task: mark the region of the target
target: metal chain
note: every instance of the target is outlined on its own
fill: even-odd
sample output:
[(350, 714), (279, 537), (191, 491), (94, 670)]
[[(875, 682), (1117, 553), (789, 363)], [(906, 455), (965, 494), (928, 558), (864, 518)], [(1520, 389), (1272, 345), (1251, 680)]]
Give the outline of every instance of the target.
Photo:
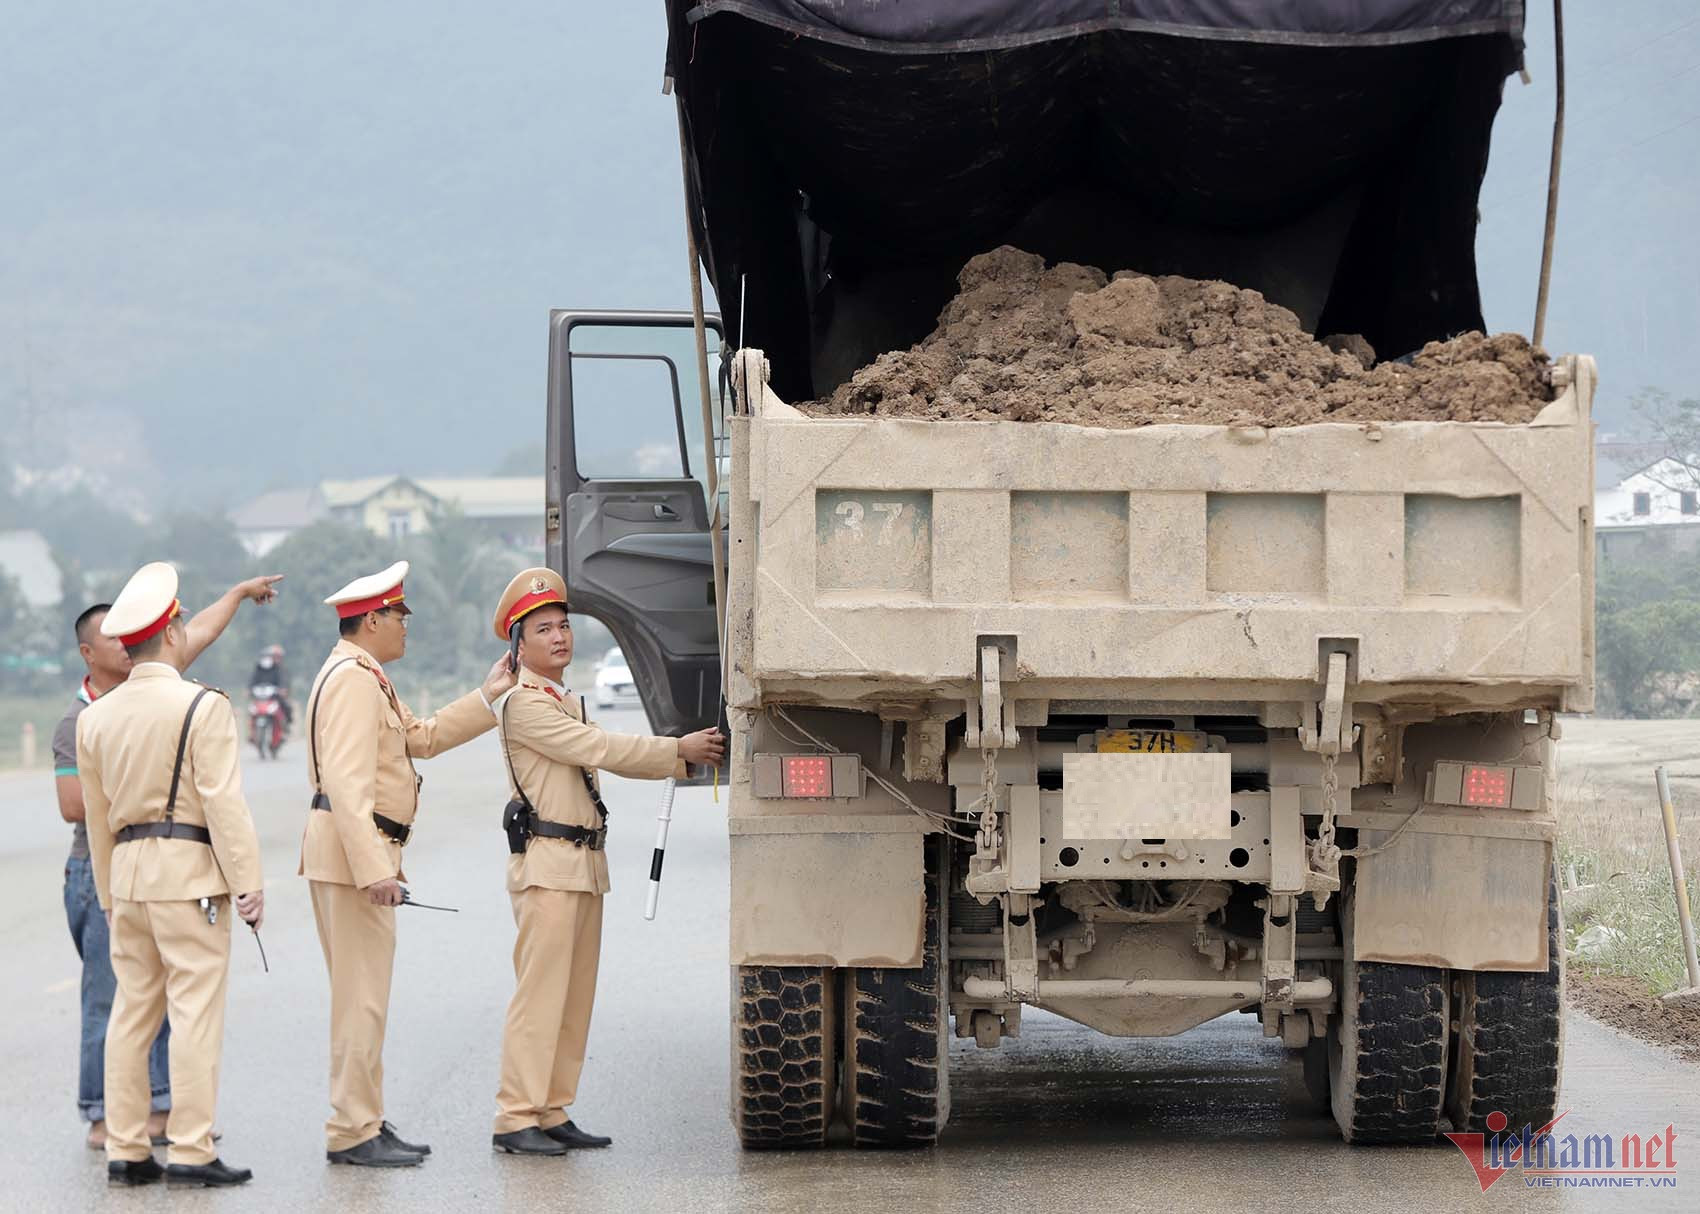
[(1322, 810), (1317, 839), (1310, 845), (1312, 866), (1319, 872), (1334, 874), (1337, 870), (1342, 850), (1335, 844), (1335, 823), (1339, 785), (1336, 754), (1324, 752), (1320, 755), (1323, 779), (1322, 790)]
[(996, 847), (996, 810), (998, 795), (999, 775), (996, 750), (982, 749), (982, 786), (980, 824), (981, 847), (989, 851)]

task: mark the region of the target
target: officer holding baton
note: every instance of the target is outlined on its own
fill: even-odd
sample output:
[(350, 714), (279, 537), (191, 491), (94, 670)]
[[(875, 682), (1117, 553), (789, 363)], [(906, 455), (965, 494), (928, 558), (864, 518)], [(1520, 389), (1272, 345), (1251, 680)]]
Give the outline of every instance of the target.
[(610, 886), (604, 848), (608, 820), (595, 773), (606, 770), (630, 778), (684, 777), (686, 763), (719, 764), (725, 741), (713, 728), (676, 738), (610, 734), (588, 721), (582, 696), (568, 694), (560, 682), (574, 652), (564, 581), (552, 570), (535, 567), (516, 576), (502, 595), (493, 620), (494, 633), (511, 644), (519, 682), (496, 704), (512, 798), (505, 816), (510, 852), (507, 881), (517, 929), (514, 957), (516, 983), (505, 1026), (492, 1148), (510, 1154), (559, 1155), (573, 1148), (608, 1146), (611, 1139), (584, 1131), (569, 1118), (585, 1056), (599, 959), (603, 898)]

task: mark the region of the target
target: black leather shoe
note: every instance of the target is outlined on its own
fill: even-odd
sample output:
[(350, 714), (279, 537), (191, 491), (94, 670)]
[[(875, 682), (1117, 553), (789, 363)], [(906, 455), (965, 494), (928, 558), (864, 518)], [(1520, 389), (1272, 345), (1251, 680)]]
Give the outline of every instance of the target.
[(415, 1144), (402, 1140), (391, 1123), (384, 1121), (381, 1126), (379, 1137), (386, 1141), (391, 1146), (422, 1156), (429, 1156), (431, 1152), (431, 1146), (423, 1144)]
[(570, 1120), (562, 1124), (542, 1131), (550, 1138), (570, 1148), (597, 1148), (610, 1146), (612, 1141), (610, 1137), (591, 1134), (584, 1131)]
[(168, 1164), (165, 1170), (167, 1184), (173, 1186), (211, 1187), (229, 1187), (247, 1183), (252, 1177), (251, 1169), (244, 1168), (232, 1168), (216, 1158), (206, 1165)]
[(568, 1148), (543, 1130), (534, 1126), (511, 1132), (492, 1135), (492, 1145), (495, 1150), (504, 1153), (524, 1155), (553, 1156), (565, 1155)]
[(138, 1161), (108, 1161), (108, 1183), (114, 1185), (128, 1185), (132, 1186), (154, 1183), (160, 1180), (165, 1174), (164, 1168), (152, 1156)]
[(338, 1151), (327, 1151), (327, 1159), (330, 1163), (369, 1167), (395, 1168), (416, 1166), (423, 1162), (423, 1155), (411, 1150), (405, 1150), (388, 1140), (381, 1133), (353, 1147)]

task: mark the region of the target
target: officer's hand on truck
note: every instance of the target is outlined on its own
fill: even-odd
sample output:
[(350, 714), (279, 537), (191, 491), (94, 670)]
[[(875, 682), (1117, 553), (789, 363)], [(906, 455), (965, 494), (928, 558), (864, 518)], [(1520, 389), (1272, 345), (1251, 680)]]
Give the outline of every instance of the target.
[(683, 736), (679, 740), (679, 756), (688, 763), (700, 766), (719, 766), (724, 758), (726, 740), (717, 728), (712, 727)]

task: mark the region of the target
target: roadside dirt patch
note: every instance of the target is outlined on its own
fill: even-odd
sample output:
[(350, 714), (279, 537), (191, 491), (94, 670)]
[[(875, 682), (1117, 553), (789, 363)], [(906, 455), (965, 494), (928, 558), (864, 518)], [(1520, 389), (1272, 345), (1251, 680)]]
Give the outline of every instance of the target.
[(812, 416), (874, 416), (945, 420), (1053, 421), (1118, 429), (1165, 423), (1288, 426), (1321, 421), (1398, 420), (1528, 422), (1552, 397), (1547, 356), (1518, 335), (1472, 333), (1426, 346), (1409, 362), (1374, 363), (1375, 353), (1360, 335), (1332, 335), (1323, 343), (1303, 331), (1295, 314), (1250, 291), (1223, 282), (1119, 272), (1110, 280), (1101, 270), (1066, 262), (1047, 269), (1041, 257), (1006, 246), (973, 258), (959, 274), (959, 293), (946, 305), (935, 331), (912, 349), (884, 354), (824, 400), (798, 406)]
[(1613, 975), (1588, 973), (1578, 965), (1569, 971), (1567, 988), (1570, 1001), (1590, 1015), (1630, 1035), (1673, 1050), (1686, 1060), (1700, 1062), (1700, 1006), (1671, 1004), (1650, 993), (1645, 983), (1637, 979)]

